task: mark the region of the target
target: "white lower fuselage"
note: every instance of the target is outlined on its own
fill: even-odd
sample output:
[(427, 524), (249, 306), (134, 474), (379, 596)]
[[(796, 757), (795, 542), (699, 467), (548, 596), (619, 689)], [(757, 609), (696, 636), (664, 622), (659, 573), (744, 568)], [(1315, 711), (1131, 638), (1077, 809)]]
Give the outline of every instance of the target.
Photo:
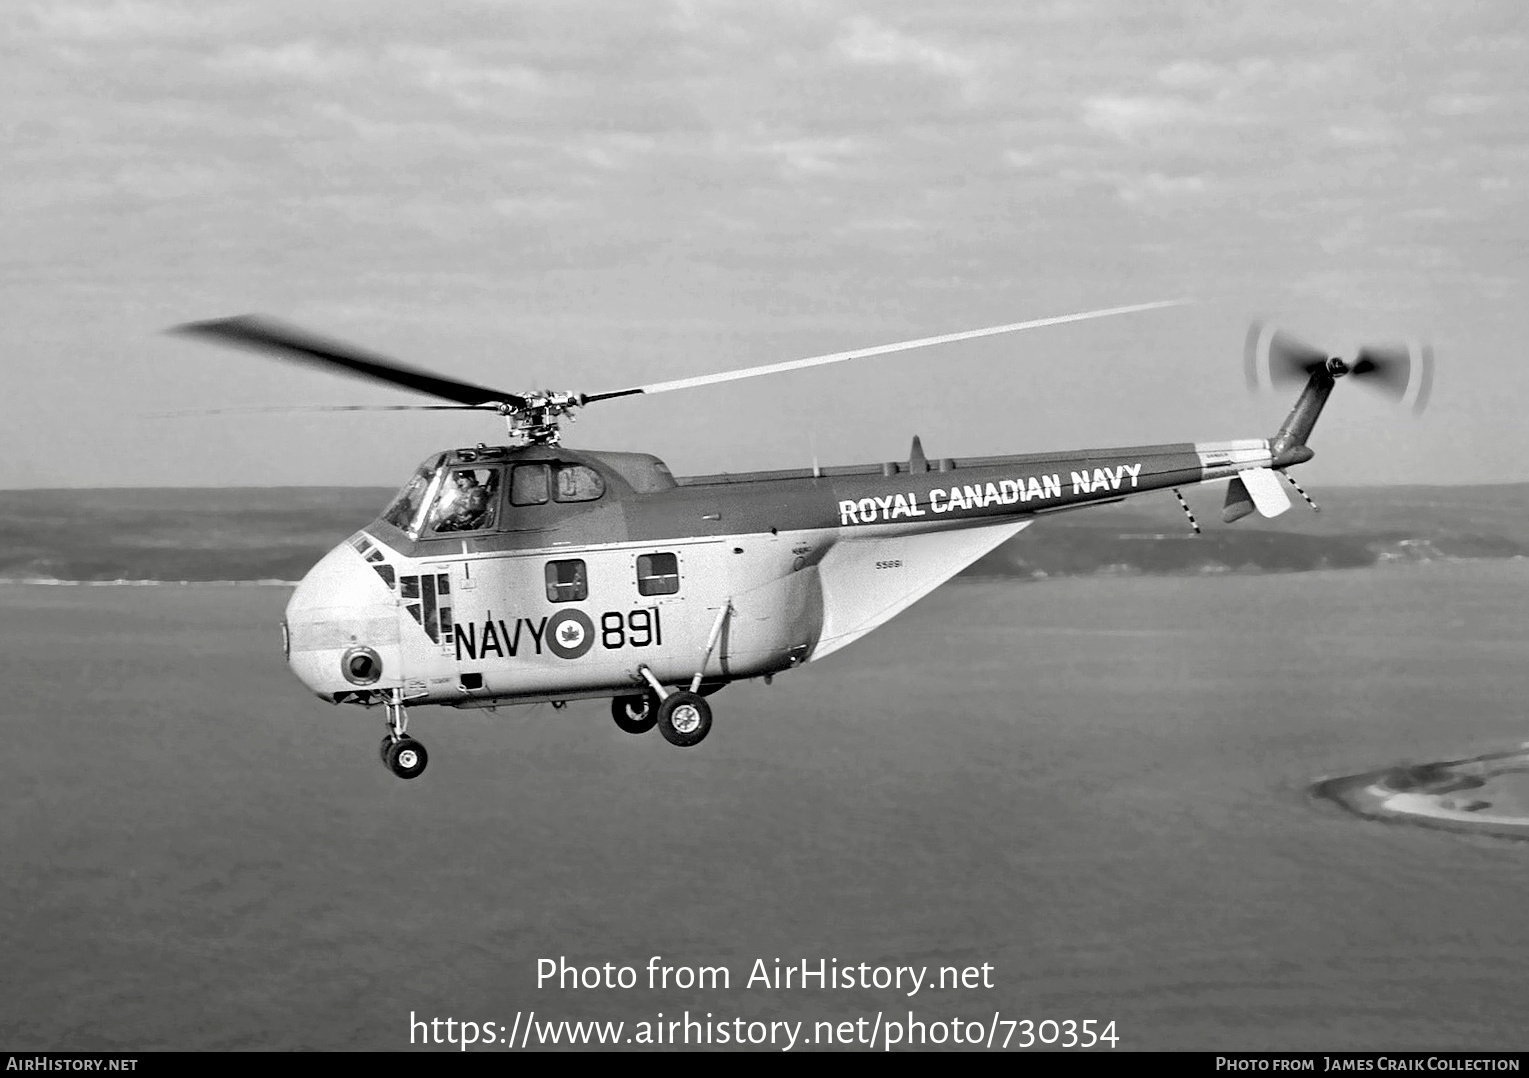
[[(521, 551), (500, 555), (471, 554), (407, 560), (368, 537), (402, 585), (391, 590), (351, 542), (337, 547), (304, 580), (288, 608), (289, 662), (301, 680), (325, 699), (356, 690), (401, 689), (410, 703), (481, 706), (642, 692), (642, 664), (668, 685), (688, 682), (699, 672), (709, 683), (773, 674), (825, 656), (873, 630), (1030, 523), (1027, 519), (915, 531), (907, 525), (868, 526), (851, 533), (828, 529)], [(678, 590), (668, 594), (639, 594), (636, 560), (653, 553), (673, 553), (678, 562)], [(554, 603), (547, 598), (547, 563), (577, 559), (584, 563), (586, 598)], [(342, 661), (355, 646), (371, 647), (380, 659), (382, 677), (369, 683), (343, 677)], [(720, 619), (711, 655), (705, 652)]]

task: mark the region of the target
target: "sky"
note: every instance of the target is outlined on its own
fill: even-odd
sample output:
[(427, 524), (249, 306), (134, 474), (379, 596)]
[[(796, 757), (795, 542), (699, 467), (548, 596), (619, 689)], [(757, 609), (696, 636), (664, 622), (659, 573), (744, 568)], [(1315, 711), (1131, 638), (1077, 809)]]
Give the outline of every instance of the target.
[(915, 432), (933, 457), (1272, 435), (1294, 394), (1247, 395), (1241, 354), (1249, 320), (1265, 317), (1338, 354), (1366, 341), (1432, 340), (1439, 362), (1431, 409), (1420, 418), (1343, 383), (1317, 430), (1304, 484), (1529, 481), (1529, 292), (1529, 19), (1520, 3), (1145, 2), (1134, 0), (836, 2), (260, 0), (49, 0), (0, 6), (0, 353), (8, 410), (0, 435), (0, 487), (401, 484), (421, 459), (445, 447), (503, 440), (498, 419), (473, 413), (161, 413), (236, 408), (427, 402), (408, 393), (163, 334), (176, 323), (259, 311), (476, 384), (591, 392), (1094, 308), (1189, 296), (1195, 304), (692, 390), (592, 404), (564, 434), (570, 446), (657, 453), (679, 474), (905, 459)]

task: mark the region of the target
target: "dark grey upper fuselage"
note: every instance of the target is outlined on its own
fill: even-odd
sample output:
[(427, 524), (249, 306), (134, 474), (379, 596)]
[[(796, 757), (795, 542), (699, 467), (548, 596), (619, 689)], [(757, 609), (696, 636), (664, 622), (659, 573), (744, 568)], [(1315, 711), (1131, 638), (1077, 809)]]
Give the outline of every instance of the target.
[(578, 545), (835, 528), (850, 529), (884, 523), (937, 527), (1051, 512), (1117, 500), (1137, 492), (1195, 483), (1205, 478), (1202, 457), (1193, 443), (1171, 444), (973, 458), (924, 460), (917, 452), (910, 461), (868, 465), (770, 471), (673, 478), (659, 459), (642, 454), (574, 450), (564, 447), (481, 447), (441, 453), (435, 467), (489, 467), (558, 462), (584, 465), (597, 471), (605, 481), (605, 495), (594, 501), (517, 506), (508, 504), (508, 483), (499, 484), (506, 502), (493, 529), (437, 536), (413, 535), (381, 518), (367, 529), (408, 557), (429, 557), (435, 553), (505, 552), (567, 544)]

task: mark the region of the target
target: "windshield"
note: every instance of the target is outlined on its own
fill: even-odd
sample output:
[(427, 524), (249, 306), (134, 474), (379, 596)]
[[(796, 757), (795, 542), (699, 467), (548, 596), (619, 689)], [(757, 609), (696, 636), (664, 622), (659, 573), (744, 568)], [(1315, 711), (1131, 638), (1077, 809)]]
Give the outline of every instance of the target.
[(404, 531), (412, 531), (425, 502), (430, 483), (442, 461), (445, 454), (438, 454), (424, 462), (383, 513), (383, 519)]

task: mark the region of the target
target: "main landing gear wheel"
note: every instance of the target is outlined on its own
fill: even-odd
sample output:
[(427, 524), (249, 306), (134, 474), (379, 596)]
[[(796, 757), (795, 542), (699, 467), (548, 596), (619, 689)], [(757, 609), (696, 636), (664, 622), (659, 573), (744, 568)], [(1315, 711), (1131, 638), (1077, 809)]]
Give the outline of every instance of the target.
[(656, 708), (656, 720), (660, 733), (670, 743), (679, 747), (693, 746), (705, 738), (711, 728), (712, 718), (710, 706), (701, 695), (685, 691), (671, 692)]
[(428, 760), (428, 755), (423, 745), (412, 738), (404, 737), (391, 745), (386, 754), (386, 762), (388, 769), (401, 779), (412, 779), (418, 776), (425, 770)]
[(630, 734), (642, 734), (652, 729), (657, 721), (656, 710), (656, 699), (652, 694), (619, 696), (611, 700), (611, 710), (614, 721), (621, 730)]

